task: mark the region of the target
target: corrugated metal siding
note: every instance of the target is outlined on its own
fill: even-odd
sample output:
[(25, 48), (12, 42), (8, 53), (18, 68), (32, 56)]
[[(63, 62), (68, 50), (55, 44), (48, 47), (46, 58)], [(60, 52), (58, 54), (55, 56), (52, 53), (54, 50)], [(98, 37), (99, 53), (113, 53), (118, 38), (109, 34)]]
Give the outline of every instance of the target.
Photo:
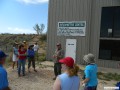
[[(61, 42), (62, 46), (65, 51), (66, 39), (77, 39), (77, 50), (76, 52), (77, 56), (76, 58), (77, 62), (83, 63), (82, 59), (83, 55), (89, 52), (89, 46), (90, 28), (89, 30), (90, 26), (91, 9), (91, 1), (89, 0), (50, 0), (49, 12), (49, 16), (50, 20), (49, 18), (48, 31), (48, 38), (47, 59), (52, 59), (52, 57), (50, 56), (52, 56), (54, 52), (56, 47), (55, 45), (57, 42)], [(60, 22), (61, 21), (86, 21), (87, 25), (86, 32), (86, 37), (70, 37), (60, 36), (58, 37), (56, 36), (57, 32), (57, 26), (58, 22)]]
[[(101, 19), (101, 7), (108, 6), (119, 6), (120, 4), (120, 0), (49, 0), (49, 10), (48, 33), (48, 37), (47, 54), (47, 58), (48, 60), (52, 59), (52, 54), (53, 56), (56, 46), (56, 44), (57, 42), (61, 42), (63, 49), (65, 50), (66, 43), (66, 39), (77, 39), (77, 52), (76, 50), (77, 58), (76, 56), (77, 63), (83, 63), (83, 59), (82, 61), (83, 55), (84, 55), (90, 52), (96, 55), (97, 62), (99, 66), (106, 67), (112, 67), (116, 68), (118, 62), (114, 61), (98, 60), (99, 48), (100, 25)], [(86, 30), (86, 36), (84, 37), (73, 37), (57, 36), (57, 26), (58, 22), (62, 22), (60, 21), (86, 21), (87, 25)]]
[(92, 22), (91, 27), (91, 33), (92, 31), (91, 36), (91, 42), (94, 42), (90, 44), (90, 51), (96, 55), (97, 63), (99, 66), (103, 67), (114, 68), (118, 68), (118, 61), (104, 60), (98, 60), (99, 50), (99, 44), (100, 34), (100, 30), (101, 16), (102, 7), (113, 6), (120, 6), (120, 0), (93, 0), (92, 11), (92, 17), (91, 18), (92, 20), (91, 24)]

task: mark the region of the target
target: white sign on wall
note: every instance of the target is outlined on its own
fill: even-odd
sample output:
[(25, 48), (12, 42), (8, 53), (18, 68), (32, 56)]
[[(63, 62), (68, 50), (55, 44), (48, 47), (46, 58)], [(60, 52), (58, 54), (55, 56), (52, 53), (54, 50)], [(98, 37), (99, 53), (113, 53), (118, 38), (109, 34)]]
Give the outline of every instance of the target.
[(57, 35), (60, 36), (85, 36), (86, 25), (86, 21), (75, 21), (71, 22), (58, 22), (58, 26)]

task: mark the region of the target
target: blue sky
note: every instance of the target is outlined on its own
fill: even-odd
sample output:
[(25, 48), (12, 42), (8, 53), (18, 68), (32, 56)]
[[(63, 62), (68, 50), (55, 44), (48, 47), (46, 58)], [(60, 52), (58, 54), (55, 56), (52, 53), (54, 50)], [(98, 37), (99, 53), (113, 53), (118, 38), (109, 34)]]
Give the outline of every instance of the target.
[(0, 0), (0, 33), (11, 33), (15, 34), (19, 33), (23, 34), (21, 33), (36, 33), (33, 28), (33, 25), (34, 27), (36, 23), (40, 24), (42, 23), (45, 24), (45, 28), (46, 26), (44, 33), (47, 29), (48, 15), (48, 0)]

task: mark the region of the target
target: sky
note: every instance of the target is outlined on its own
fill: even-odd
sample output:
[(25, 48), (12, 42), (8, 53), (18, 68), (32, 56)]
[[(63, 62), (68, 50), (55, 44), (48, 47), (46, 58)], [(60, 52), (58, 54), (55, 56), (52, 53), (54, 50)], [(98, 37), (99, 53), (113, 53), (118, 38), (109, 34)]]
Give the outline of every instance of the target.
[(48, 0), (0, 0), (0, 33), (5, 33), (20, 34), (27, 33), (25, 34), (36, 33), (34, 29), (32, 28), (36, 25), (34, 24), (43, 24), (45, 25), (45, 29), (44, 32), (48, 31), (47, 30), (48, 14)]

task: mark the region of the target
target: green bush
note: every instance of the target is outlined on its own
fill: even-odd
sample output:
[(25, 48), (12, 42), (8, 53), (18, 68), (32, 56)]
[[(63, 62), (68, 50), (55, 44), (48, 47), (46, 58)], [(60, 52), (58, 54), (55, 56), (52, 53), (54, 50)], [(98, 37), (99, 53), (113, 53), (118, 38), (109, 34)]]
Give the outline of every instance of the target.
[[(40, 54), (42, 55), (38, 55), (38, 61), (41, 62), (46, 61), (46, 54), (44, 53)], [(37, 59), (37, 54), (36, 57)]]
[(40, 39), (43, 43), (43, 41), (47, 41), (47, 34), (43, 34), (44, 35), (41, 35)]
[(41, 61), (46, 61), (46, 57), (44, 56), (40, 56), (39, 59), (39, 61), (43, 62)]
[(119, 75), (116, 73), (112, 74), (114, 73), (104, 73), (98, 72), (98, 78), (102, 80), (110, 81), (111, 80), (120, 81), (120, 75)]

